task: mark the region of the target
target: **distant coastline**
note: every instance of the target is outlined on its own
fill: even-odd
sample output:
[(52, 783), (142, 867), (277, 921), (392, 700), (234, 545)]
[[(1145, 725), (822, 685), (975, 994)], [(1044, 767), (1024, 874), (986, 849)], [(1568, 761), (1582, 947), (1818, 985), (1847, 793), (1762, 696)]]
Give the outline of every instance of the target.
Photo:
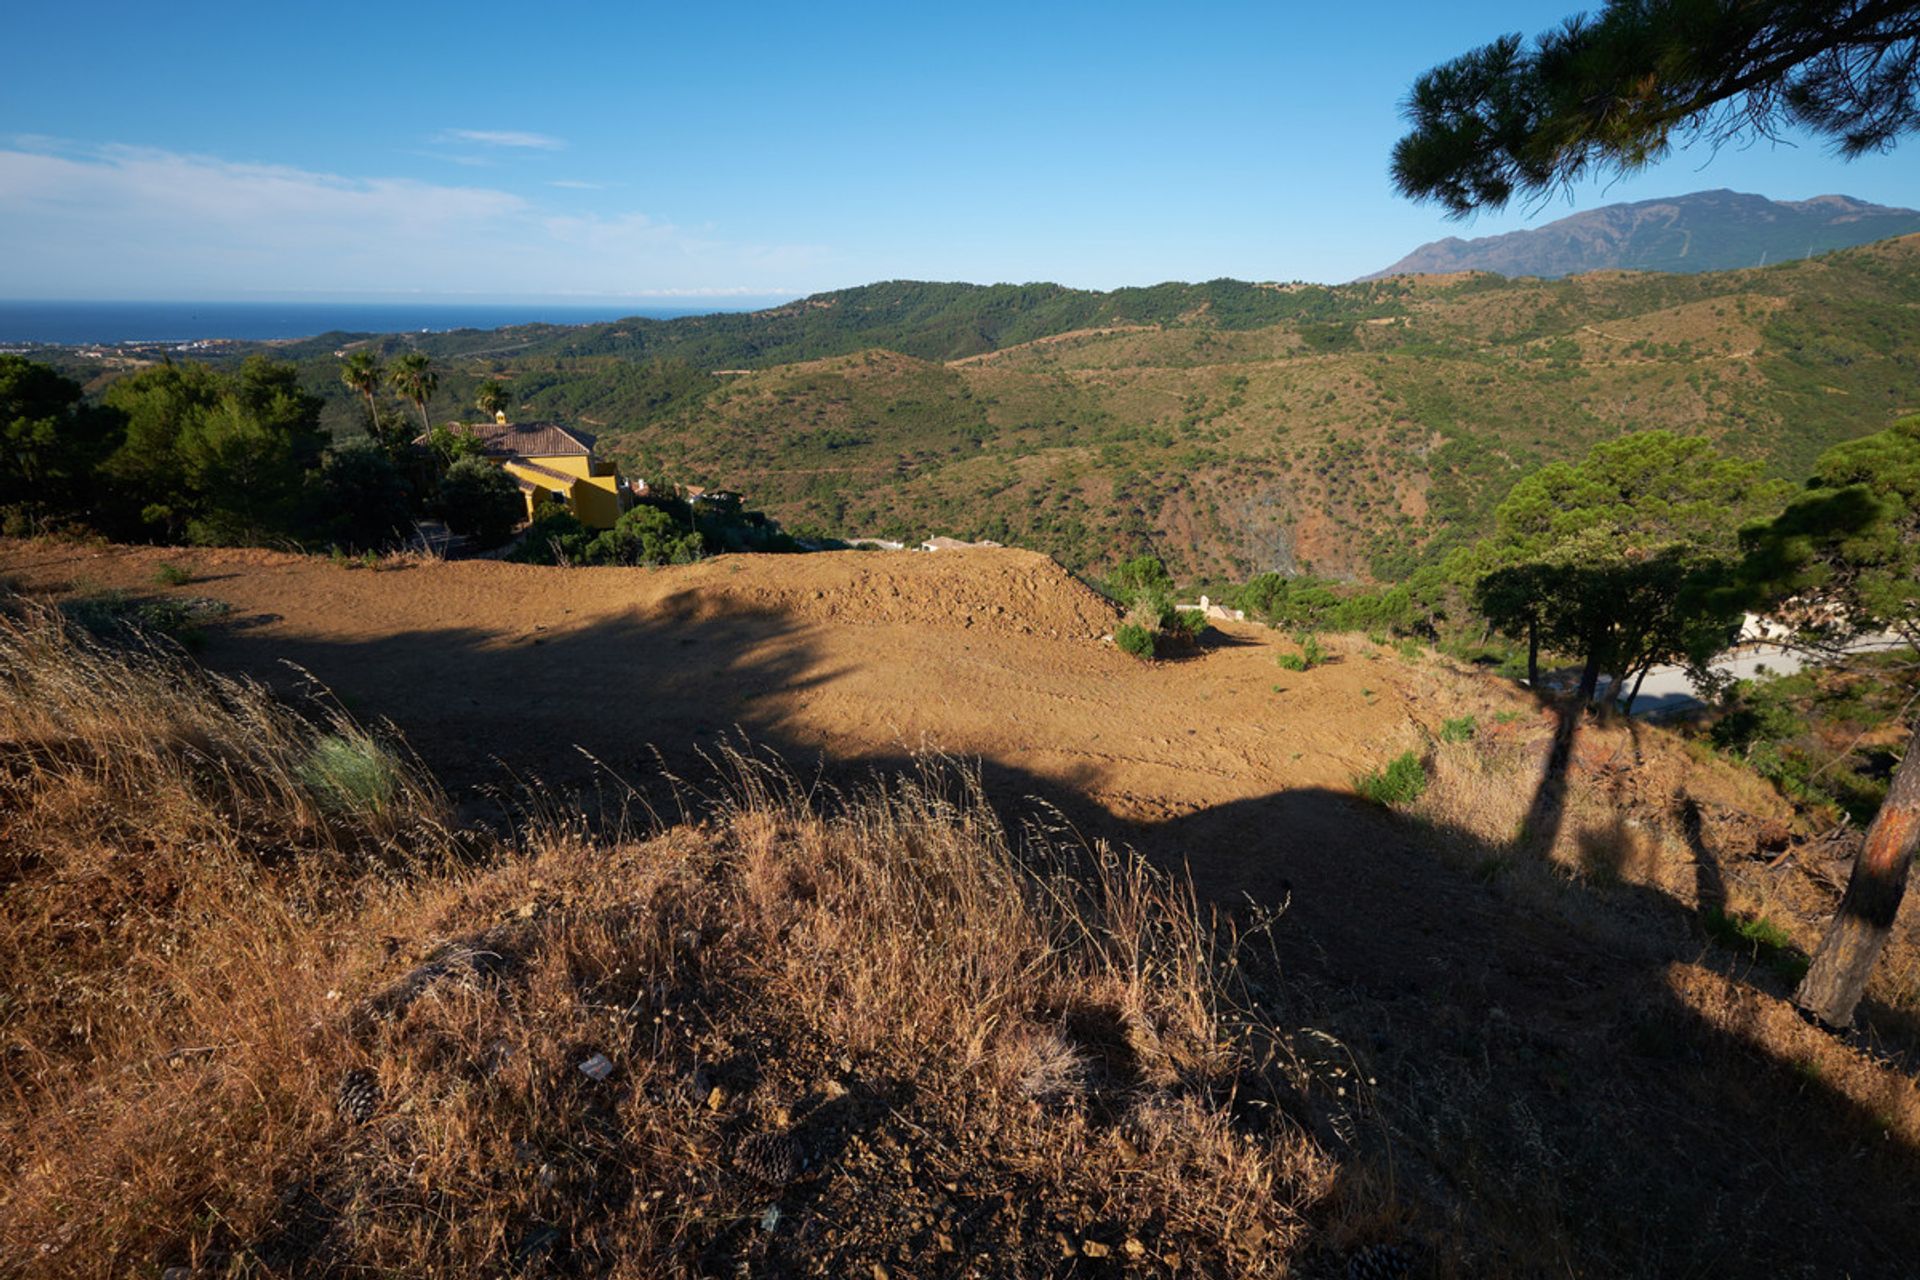
[(186, 342), (217, 339), (268, 341), (304, 338), (330, 332), (387, 333), (497, 328), (527, 323), (590, 324), (637, 316), (660, 318), (754, 309), (775, 304), (777, 299), (741, 299), (677, 305), (642, 305), (630, 302), (536, 304), (531, 303), (162, 302), (0, 301), (0, 346)]

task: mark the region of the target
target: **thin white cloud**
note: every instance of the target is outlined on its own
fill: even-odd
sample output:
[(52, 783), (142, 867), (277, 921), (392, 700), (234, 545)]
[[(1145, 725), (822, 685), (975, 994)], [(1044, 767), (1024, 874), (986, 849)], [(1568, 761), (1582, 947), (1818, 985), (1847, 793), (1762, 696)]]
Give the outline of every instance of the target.
[(446, 143), (467, 143), (493, 147), (544, 150), (563, 150), (568, 144), (563, 140), (549, 135), (523, 131), (503, 131), (448, 129), (437, 133), (431, 141)]
[(355, 177), (144, 148), (109, 146), (74, 153), (0, 147), (0, 241), (14, 250), (0, 257), (0, 297), (198, 297), (283, 292), (581, 293), (635, 295), (688, 292), (795, 293), (819, 274), (827, 254), (816, 246), (742, 243), (708, 227), (697, 234), (639, 212), (600, 216), (540, 205), (518, 194), (482, 186), (445, 184), (404, 177)]
[(547, 185), (551, 187), (572, 190), (591, 190), (595, 191), (607, 189), (605, 184), (579, 180), (552, 180)]

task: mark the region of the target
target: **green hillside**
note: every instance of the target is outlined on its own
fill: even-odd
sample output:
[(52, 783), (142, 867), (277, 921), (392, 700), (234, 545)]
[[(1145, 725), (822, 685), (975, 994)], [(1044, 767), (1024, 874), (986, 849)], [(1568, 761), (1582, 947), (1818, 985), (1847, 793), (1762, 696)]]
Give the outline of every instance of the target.
[(1628, 430), (1663, 427), (1706, 434), (1796, 480), (1831, 442), (1875, 431), (1920, 402), (1920, 236), (1762, 269), (1702, 275), (1600, 273), (1551, 281), (1478, 275), (1399, 278), (1334, 287), (1213, 282), (1092, 293), (1049, 285), (983, 286), (894, 282), (847, 290), (752, 314), (372, 338), (337, 335), (273, 348), (326, 397), (336, 433), (358, 431), (359, 407), (336, 379), (337, 353), (352, 346), (429, 351), (443, 372), (434, 418), (463, 415), (480, 378), (510, 376), (524, 417), (557, 416), (601, 433), (602, 446), (640, 476), (735, 487), (798, 532), (919, 538), (935, 533), (988, 537), (1046, 550), (1078, 568), (1151, 546), (1187, 576), (1234, 576), (1287, 565), (1329, 574), (1392, 577), (1482, 531), (1492, 506), (1517, 475)]

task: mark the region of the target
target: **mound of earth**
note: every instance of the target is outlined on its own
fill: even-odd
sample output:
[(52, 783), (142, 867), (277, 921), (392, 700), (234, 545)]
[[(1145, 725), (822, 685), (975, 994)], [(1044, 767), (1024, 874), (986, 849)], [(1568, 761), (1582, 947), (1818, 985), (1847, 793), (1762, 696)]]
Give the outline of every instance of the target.
[(680, 578), (690, 590), (798, 618), (855, 624), (948, 626), (1055, 639), (1099, 639), (1119, 620), (1113, 605), (1044, 554), (1010, 549), (973, 549), (920, 553), (875, 552), (808, 556), (769, 561), (762, 557), (722, 557), (688, 568)]

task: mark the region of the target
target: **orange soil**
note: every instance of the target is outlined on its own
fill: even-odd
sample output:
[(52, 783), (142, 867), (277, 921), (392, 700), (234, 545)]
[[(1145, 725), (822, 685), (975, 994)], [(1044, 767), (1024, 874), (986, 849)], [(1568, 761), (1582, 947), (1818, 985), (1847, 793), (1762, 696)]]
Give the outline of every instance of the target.
[[(196, 581), (171, 593), (213, 596), (234, 609), (210, 634), (201, 660), (292, 690), (306, 671), (361, 718), (389, 718), (451, 788), (526, 780), (620, 791), (616, 777), (646, 787), (665, 764), (694, 781), (706, 774), (696, 754), (735, 730), (801, 764), (818, 754), (840, 765), (893, 766), (924, 750), (980, 760), (992, 795), (1053, 806), (1089, 835), (1116, 835), (1173, 865), (1190, 864), (1200, 889), (1228, 902), (1319, 899), (1326, 929), (1370, 929), (1341, 909), (1370, 876), (1403, 874), (1370, 855), (1408, 844), (1387, 819), (1350, 797), (1352, 778), (1418, 742), (1461, 708), (1444, 698), (1435, 674), (1362, 643), (1312, 673), (1286, 673), (1274, 660), (1292, 644), (1261, 626), (1225, 624), (1212, 644), (1186, 660), (1143, 665), (1102, 640), (1117, 620), (1111, 607), (1045, 556), (1016, 550), (727, 557), (671, 569), (556, 569), (477, 561), (349, 570), (321, 558), (236, 549), (87, 548), (0, 542), (0, 570), (31, 590), (118, 588), (160, 596), (153, 574), (163, 561), (191, 569)], [(1433, 905), (1396, 892), (1410, 927)]]
[(1436, 720), (1389, 664), (1346, 659), (1301, 676), (1279, 670), (1274, 657), (1292, 646), (1262, 626), (1223, 624), (1224, 643), (1185, 661), (1142, 665), (1102, 640), (1118, 619), (1109, 605), (1041, 554), (1012, 550), (718, 558), (691, 567), (557, 570), (480, 561), (350, 571), (318, 558), (251, 550), (75, 549), (17, 544), (0, 549), (0, 567), (30, 588), (107, 587), (160, 595), (151, 578), (162, 561), (192, 569), (196, 581), (171, 594), (213, 596), (234, 607), (229, 623), (213, 630), (202, 660), (288, 686), (288, 662), (309, 671), (360, 714), (390, 717), (450, 784), (497, 780), (493, 759), (554, 782), (582, 772), (568, 761), (576, 743), (608, 763), (640, 761), (698, 735), (742, 728), (758, 741), (826, 750), (844, 762), (933, 750), (1005, 764), (1098, 798), (1123, 816), (1158, 816), (1299, 787), (1347, 787), (1352, 776), (1416, 740), (1417, 725)]

